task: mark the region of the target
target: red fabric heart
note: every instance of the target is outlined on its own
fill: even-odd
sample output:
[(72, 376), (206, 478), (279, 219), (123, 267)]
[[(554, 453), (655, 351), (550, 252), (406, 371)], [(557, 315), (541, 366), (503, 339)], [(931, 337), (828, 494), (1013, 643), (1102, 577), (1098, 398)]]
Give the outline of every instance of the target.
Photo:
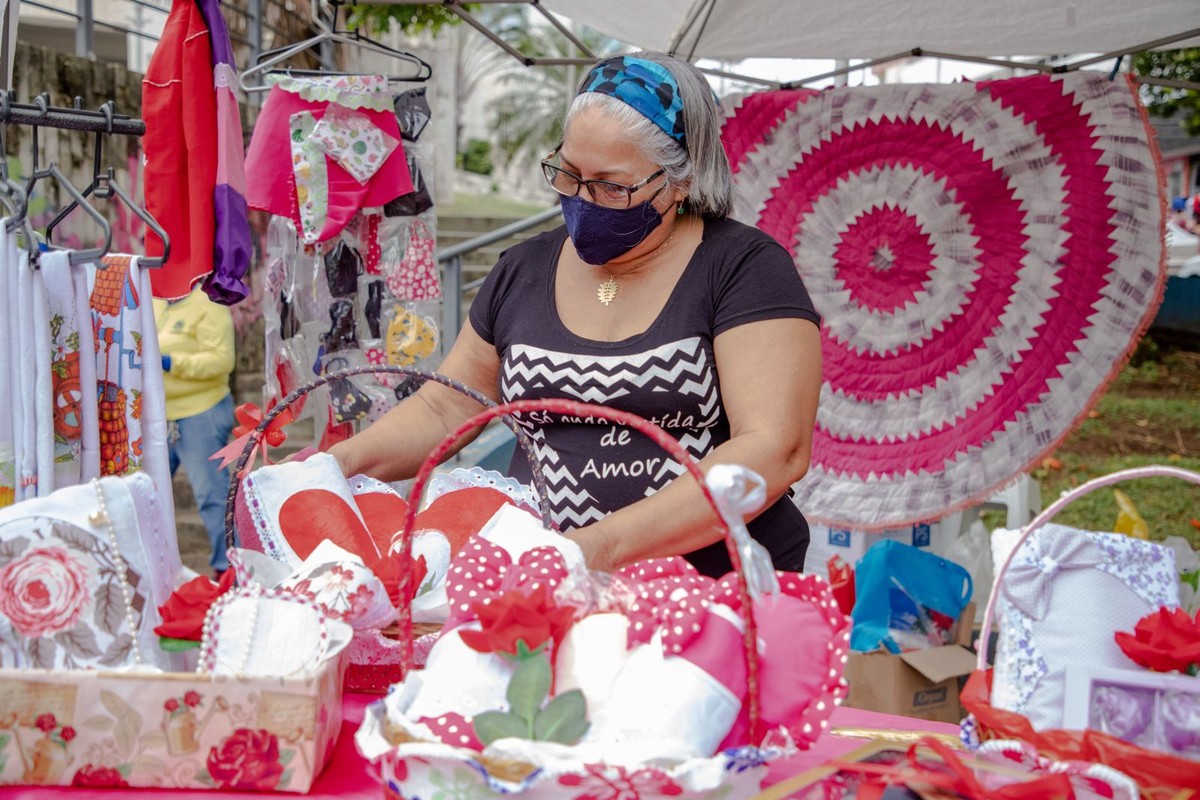
[(355, 501), (362, 516), (366, 522), (369, 533), (375, 545), (379, 556), (386, 554), (390, 551), (393, 538), (402, 529), (409, 504), (398, 495), (382, 492), (367, 492), (355, 496)]
[(375, 550), (375, 544), (367, 529), (351, 507), (339, 496), (327, 490), (319, 489), (309, 489), (294, 494), (285, 501), (279, 511), (279, 527), (289, 545), (300, 559), (306, 559), (325, 538), (349, 552), (363, 556), (365, 562)]
[[(362, 558), (365, 564), (384, 584), (394, 604), (400, 605), (399, 584), (401, 569), (399, 559), (389, 554), (394, 540), (402, 529), (409, 504), (402, 498), (386, 492), (365, 492), (354, 497), (361, 519), (337, 494), (321, 489), (309, 489), (294, 494), (283, 503), (279, 513), (279, 527), (289, 545), (299, 558), (304, 559), (325, 539)], [(422, 530), (438, 530), (446, 535), (453, 552), (457, 553), (509, 499), (503, 492), (485, 487), (469, 487), (449, 492), (434, 500), (427, 509), (416, 516), (414, 534)], [(427, 573), (424, 558), (411, 561), (412, 577), (410, 589), (414, 594)]]
[(512, 502), (502, 491), (485, 487), (468, 487), (449, 492), (437, 498), (423, 511), (417, 515), (414, 533), (427, 529), (435, 529), (444, 533), (450, 543), (452, 556), (463, 548), (469, 538), (479, 532), (488, 521), (504, 505)]

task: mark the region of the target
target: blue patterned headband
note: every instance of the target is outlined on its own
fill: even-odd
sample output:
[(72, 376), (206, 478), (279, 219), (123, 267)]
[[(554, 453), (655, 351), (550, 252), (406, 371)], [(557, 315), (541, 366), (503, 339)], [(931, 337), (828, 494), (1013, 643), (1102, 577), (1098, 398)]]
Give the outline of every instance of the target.
[(633, 108), (682, 145), (686, 144), (679, 87), (673, 75), (663, 66), (654, 62), (630, 56), (620, 56), (598, 63), (588, 75), (579, 93), (596, 92), (617, 98)]

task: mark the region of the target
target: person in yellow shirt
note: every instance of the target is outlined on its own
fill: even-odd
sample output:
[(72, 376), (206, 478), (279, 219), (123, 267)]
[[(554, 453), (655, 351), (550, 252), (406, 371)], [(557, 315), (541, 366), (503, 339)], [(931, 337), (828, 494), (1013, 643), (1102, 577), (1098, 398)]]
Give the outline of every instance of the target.
[(218, 469), (218, 462), (209, 460), (210, 456), (229, 442), (234, 419), (229, 379), (234, 367), (234, 329), (230, 308), (212, 302), (201, 289), (194, 289), (188, 296), (176, 301), (155, 300), (154, 305), (164, 376), (167, 416), (171, 430), (168, 440), (171, 475), (183, 464), (211, 543), (210, 564), (218, 578), (227, 568), (224, 516), (226, 494), (230, 479), (228, 469)]

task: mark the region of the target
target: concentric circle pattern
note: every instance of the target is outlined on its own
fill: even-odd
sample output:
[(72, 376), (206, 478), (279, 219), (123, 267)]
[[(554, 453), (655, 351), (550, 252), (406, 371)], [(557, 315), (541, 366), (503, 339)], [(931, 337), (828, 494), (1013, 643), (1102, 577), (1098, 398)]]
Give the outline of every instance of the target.
[(1161, 168), (1132, 84), (1083, 72), (978, 83), (841, 88), (820, 92), (769, 92), (727, 99), (723, 136), (735, 174), (735, 216), (770, 233), (790, 251), (821, 316), (824, 377), (809, 474), (797, 486), (796, 500), (812, 521), (871, 531), (937, 518), (991, 496), (1049, 453), (1091, 407), (1154, 316), (1165, 280)]

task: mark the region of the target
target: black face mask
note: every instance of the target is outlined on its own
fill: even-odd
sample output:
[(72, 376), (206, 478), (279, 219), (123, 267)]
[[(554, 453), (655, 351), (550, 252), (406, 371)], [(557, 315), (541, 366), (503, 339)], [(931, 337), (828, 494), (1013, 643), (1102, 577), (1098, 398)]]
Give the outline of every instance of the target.
[(416, 141), (431, 118), (431, 111), (426, 98), (426, 87), (420, 87), (405, 91), (396, 97), (394, 107), (402, 139), (409, 141)]
[(414, 191), (397, 197), (385, 204), (384, 209), (384, 217), (413, 216), (421, 214), (433, 207), (433, 201), (421, 171), (414, 156), (409, 154), (407, 158)]
[(663, 216), (649, 201), (624, 209), (609, 208), (587, 201), (577, 195), (561, 198), (562, 211), (568, 233), (580, 258), (586, 263), (593, 265), (603, 265), (625, 254), (643, 242), (662, 222)]

